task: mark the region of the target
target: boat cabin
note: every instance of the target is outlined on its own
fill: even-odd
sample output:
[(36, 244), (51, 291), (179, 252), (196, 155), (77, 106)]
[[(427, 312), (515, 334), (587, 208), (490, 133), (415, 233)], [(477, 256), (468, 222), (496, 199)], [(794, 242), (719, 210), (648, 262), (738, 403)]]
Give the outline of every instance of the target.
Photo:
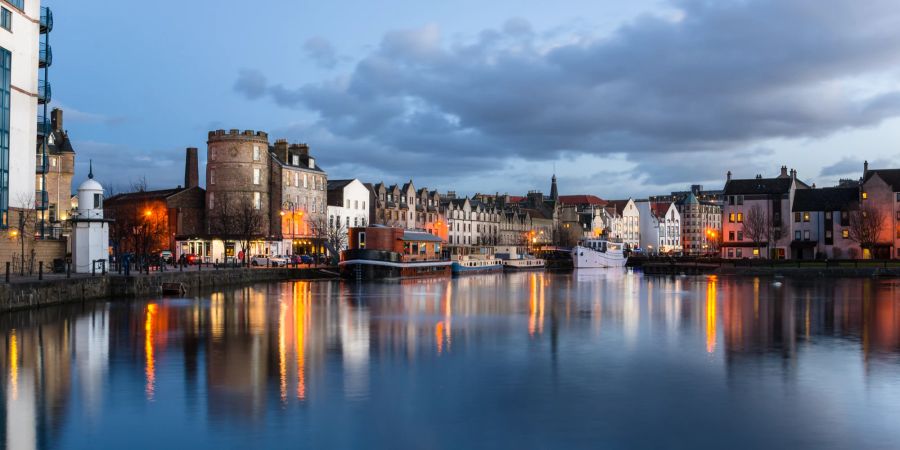
[(371, 226), (369, 227), (355, 227), (350, 229), (348, 246), (349, 250), (369, 250), (399, 253), (402, 261), (433, 261), (442, 259), (442, 238), (423, 231), (412, 231), (394, 227)]

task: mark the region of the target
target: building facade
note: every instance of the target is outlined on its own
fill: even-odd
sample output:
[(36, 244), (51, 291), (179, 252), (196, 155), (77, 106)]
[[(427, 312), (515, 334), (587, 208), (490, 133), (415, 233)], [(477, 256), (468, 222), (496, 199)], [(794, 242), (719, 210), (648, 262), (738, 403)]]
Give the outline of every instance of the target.
[(70, 215), (72, 194), (71, 190), (75, 161), (75, 151), (67, 132), (63, 127), (63, 111), (59, 109), (52, 109), (50, 128), (45, 134), (39, 133), (37, 145), (39, 159), (44, 147), (44, 142), (46, 138), (46, 159), (45, 164), (37, 164), (38, 171), (36, 191), (45, 191), (47, 200), (46, 208), (42, 209), (37, 205), (39, 211), (44, 214), (43, 220), (45, 228), (45, 236), (49, 238), (58, 238), (68, 234), (67, 221)]
[(860, 194), (861, 207), (873, 209), (879, 213), (882, 223), (873, 249), (864, 249), (863, 257), (871, 257), (881, 259), (900, 259), (900, 169), (869, 169), (868, 162), (865, 162)]
[(421, 230), (435, 235), (441, 238), (446, 242), (448, 238), (448, 232), (447, 223), (440, 209), (442, 197), (437, 191), (424, 188), (416, 189), (412, 180), (402, 185), (386, 185), (382, 182), (372, 185), (370, 213), (371, 223), (410, 230)]
[(624, 243), (626, 249), (632, 250), (640, 248), (640, 213), (633, 199), (608, 201), (607, 210), (610, 222), (609, 231), (609, 238), (615, 241)]
[(271, 170), (270, 183), (270, 222), (272, 226), (269, 234), (276, 240), (281, 239), (281, 245), (269, 249), (276, 254), (324, 254), (324, 243), (327, 232), (327, 194), (328, 187), (327, 174), (317, 165), (316, 159), (310, 154), (308, 144), (290, 144), (285, 140), (277, 140), (269, 158)]
[(718, 254), (722, 230), (722, 208), (717, 202), (705, 200), (701, 202), (692, 190), (675, 203), (681, 217), (681, 233), (683, 254), (695, 256), (699, 255)]
[(855, 259), (862, 257), (862, 252), (858, 244), (850, 238), (850, 215), (859, 210), (860, 187), (832, 187), (834, 188), (804, 189), (796, 191), (792, 206), (793, 238), (791, 246), (794, 252), (793, 259)]
[(496, 208), (476, 200), (451, 198), (445, 198), (440, 206), (447, 221), (448, 229), (448, 247), (452, 249), (467, 246), (495, 246), (500, 244), (500, 233), (501, 213)]
[(345, 179), (343, 180), (328, 180), (327, 203), (328, 227), (337, 232), (346, 232), (353, 227), (368, 227), (370, 192), (358, 179)]
[(638, 209), (640, 218), (639, 231), (640, 238), (639, 245), (644, 251), (650, 254), (661, 254), (668, 255), (682, 253), (681, 228), (681, 217), (674, 203), (668, 202), (654, 202), (642, 200), (634, 203)]

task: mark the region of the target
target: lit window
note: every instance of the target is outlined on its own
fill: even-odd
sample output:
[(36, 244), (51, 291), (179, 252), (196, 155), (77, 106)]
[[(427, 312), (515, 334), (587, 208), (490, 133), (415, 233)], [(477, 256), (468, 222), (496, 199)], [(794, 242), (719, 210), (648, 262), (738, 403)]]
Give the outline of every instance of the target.
[(753, 255), (755, 256), (759, 256), (760, 252), (758, 248), (754, 248), (753, 251)]
[(740, 223), (744, 222), (743, 221), (743, 213), (738, 213), (737, 217), (737, 221)]
[(809, 222), (810, 220), (810, 213), (808, 212), (804, 212), (803, 215), (803, 221), (805, 222)]
[(847, 239), (849, 238), (849, 231), (845, 229), (843, 230), (842, 231), (842, 238)]
[(865, 200), (869, 197), (868, 196), (867, 192), (863, 191), (861, 195), (863, 200)]

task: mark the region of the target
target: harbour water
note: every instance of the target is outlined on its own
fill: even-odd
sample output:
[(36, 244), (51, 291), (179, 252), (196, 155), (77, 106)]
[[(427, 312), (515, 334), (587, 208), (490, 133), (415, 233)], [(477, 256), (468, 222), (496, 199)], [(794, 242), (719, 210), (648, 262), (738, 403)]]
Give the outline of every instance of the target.
[(5, 448), (385, 448), (457, 449), (466, 448), (771, 448), (900, 449), (900, 281), (858, 278), (815, 280), (732, 277), (651, 277), (619, 269), (559, 274), (519, 273), (393, 283), (290, 282), (230, 289), (197, 298), (102, 302), (0, 315), (1, 431)]

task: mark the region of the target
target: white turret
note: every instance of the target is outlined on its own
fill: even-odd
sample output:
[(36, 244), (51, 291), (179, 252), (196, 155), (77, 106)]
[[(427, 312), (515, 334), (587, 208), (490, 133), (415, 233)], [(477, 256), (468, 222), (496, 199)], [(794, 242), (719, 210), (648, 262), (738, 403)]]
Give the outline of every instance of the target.
[(99, 274), (103, 268), (100, 264), (108, 264), (109, 226), (108, 220), (104, 219), (103, 210), (103, 186), (93, 179), (92, 161), (88, 177), (78, 188), (78, 206), (77, 213), (71, 220), (74, 228), (72, 246), (72, 256), (75, 273), (92, 273), (95, 269)]

